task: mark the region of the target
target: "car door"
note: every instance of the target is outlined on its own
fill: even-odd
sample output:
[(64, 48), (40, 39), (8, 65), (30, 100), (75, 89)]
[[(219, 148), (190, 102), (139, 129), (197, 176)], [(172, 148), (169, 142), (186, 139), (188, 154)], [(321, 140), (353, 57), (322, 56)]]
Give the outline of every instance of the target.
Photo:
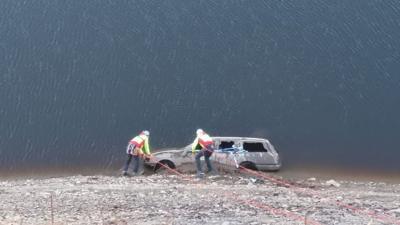
[[(235, 164), (233, 156), (230, 152), (227, 152), (215, 151), (211, 159), (217, 163), (221, 165), (230, 166), (235, 166)], [(220, 150), (225, 149), (229, 149), (233, 147), (235, 145), (236, 147), (238, 143), (237, 140), (231, 139), (215, 139), (214, 141), (215, 149)]]
[(181, 156), (181, 160), (182, 164), (191, 163), (193, 163), (195, 159), (195, 154), (192, 154), (192, 145), (190, 144), (186, 146), (183, 149)]

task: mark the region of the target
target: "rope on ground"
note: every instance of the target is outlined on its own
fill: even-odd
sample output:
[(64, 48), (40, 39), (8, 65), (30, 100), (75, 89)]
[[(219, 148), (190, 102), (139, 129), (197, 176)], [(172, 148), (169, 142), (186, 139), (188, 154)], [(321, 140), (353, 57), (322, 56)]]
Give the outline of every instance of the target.
[[(275, 215), (284, 216), (300, 222), (308, 221), (308, 224), (315, 225), (319, 225), (321, 224), (317, 221), (310, 219), (309, 219), (304, 216), (298, 215), (295, 213), (283, 209), (275, 208), (264, 203), (259, 202), (254, 200), (246, 200), (238, 199), (236, 195), (231, 194), (227, 193), (223, 193), (224, 196), (232, 200), (233, 201), (238, 202), (244, 205), (246, 205), (257, 208), (262, 209), (269, 212), (273, 215)], [(157, 164), (161, 166), (171, 172), (178, 175), (183, 178), (188, 179), (189, 177), (189, 181), (191, 181), (195, 183), (195, 179), (177, 171), (176, 169), (173, 169), (166, 165), (160, 162), (153, 155), (150, 159), (150, 161), (152, 160)]]
[[(287, 188), (292, 189), (297, 192), (300, 192), (304, 194), (311, 195), (312, 197), (321, 198), (322, 194), (313, 190), (309, 189), (305, 189), (304, 187), (298, 187), (283, 179), (278, 179), (272, 176), (268, 176), (264, 173), (252, 170), (238, 164), (236, 159), (235, 154), (240, 154), (246, 152), (245, 150), (237, 148), (228, 148), (224, 149), (217, 150), (218, 152), (232, 154), (234, 162), (239, 171), (244, 171), (250, 174), (263, 178), (272, 182), (283, 186)], [(367, 208), (356, 207), (344, 202), (339, 200), (334, 200), (335, 204), (342, 208), (349, 210), (355, 213), (361, 214), (370, 218), (373, 218), (385, 222), (389, 222), (395, 224), (400, 225), (400, 220), (390, 215), (384, 213), (378, 214), (377, 212)], [(205, 150), (208, 151), (210, 150)]]
[[(268, 180), (277, 184), (279, 184), (294, 191), (310, 195), (317, 198), (321, 198), (322, 197), (321, 193), (317, 192), (313, 190), (295, 186), (289, 182), (282, 179), (277, 179), (271, 176), (268, 176), (265, 174), (257, 171), (251, 170), (242, 166), (239, 166), (241, 170), (246, 172)], [(389, 222), (395, 224), (400, 225), (400, 221), (398, 219), (386, 214), (382, 214), (380, 215), (376, 212), (370, 209), (364, 209), (360, 207), (356, 207), (344, 202), (339, 200), (334, 200), (335, 204), (342, 208), (344, 208), (350, 210), (355, 213), (361, 214), (370, 218), (374, 218), (384, 222)]]

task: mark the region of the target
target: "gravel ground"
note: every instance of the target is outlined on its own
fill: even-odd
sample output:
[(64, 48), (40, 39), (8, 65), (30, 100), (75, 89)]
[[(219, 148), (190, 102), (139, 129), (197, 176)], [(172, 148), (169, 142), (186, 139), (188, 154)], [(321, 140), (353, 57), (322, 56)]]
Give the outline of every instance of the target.
[(208, 176), (201, 180), (195, 179), (191, 174), (182, 179), (180, 175), (159, 174), (137, 177), (97, 176), (74, 176), (51, 178), (21, 179), (0, 180), (0, 224), (143, 224), (147, 225), (198, 224), (220, 224), (225, 225), (250, 224), (400, 224), (400, 185), (375, 182), (328, 181), (311, 178), (306, 180), (290, 180), (290, 187), (273, 182), (248, 176), (227, 174), (216, 176)]

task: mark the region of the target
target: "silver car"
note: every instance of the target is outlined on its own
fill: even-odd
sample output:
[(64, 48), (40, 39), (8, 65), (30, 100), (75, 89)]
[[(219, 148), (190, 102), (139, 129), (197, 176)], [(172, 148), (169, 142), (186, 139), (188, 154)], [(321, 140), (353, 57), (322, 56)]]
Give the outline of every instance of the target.
[[(270, 142), (266, 139), (242, 137), (212, 137), (214, 141), (215, 149), (214, 153), (210, 159), (215, 164), (223, 168), (230, 169), (234, 169), (242, 166), (249, 169), (267, 171), (278, 171), (281, 167), (281, 161), (278, 153)], [(145, 162), (147, 166), (151, 167), (156, 171), (164, 165), (174, 169), (186, 164), (194, 164), (194, 154), (190, 153), (192, 149), (191, 145), (186, 145), (188, 146), (178, 149), (168, 149), (157, 152), (153, 154), (153, 160)]]

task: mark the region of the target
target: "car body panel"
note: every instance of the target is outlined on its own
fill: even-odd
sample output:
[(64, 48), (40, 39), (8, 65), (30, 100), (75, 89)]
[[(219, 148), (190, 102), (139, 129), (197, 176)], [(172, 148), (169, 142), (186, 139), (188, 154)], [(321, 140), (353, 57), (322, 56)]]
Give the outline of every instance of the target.
[[(275, 171), (281, 169), (281, 161), (278, 153), (273, 146), (267, 139), (242, 137), (213, 137), (215, 148), (216, 150), (210, 159), (214, 162), (220, 165), (233, 168), (238, 168), (239, 165), (246, 162), (254, 164), (258, 170)], [(168, 149), (157, 152), (152, 155), (157, 159), (145, 163), (149, 166), (154, 166), (158, 162), (165, 160), (171, 161), (177, 167), (189, 163), (193, 164), (195, 160), (194, 156), (191, 152), (191, 144), (179, 149)], [(218, 151), (218, 149), (228, 149), (234, 147), (238, 149), (249, 147), (249, 151), (245, 152), (244, 151), (238, 152), (226, 152)]]

